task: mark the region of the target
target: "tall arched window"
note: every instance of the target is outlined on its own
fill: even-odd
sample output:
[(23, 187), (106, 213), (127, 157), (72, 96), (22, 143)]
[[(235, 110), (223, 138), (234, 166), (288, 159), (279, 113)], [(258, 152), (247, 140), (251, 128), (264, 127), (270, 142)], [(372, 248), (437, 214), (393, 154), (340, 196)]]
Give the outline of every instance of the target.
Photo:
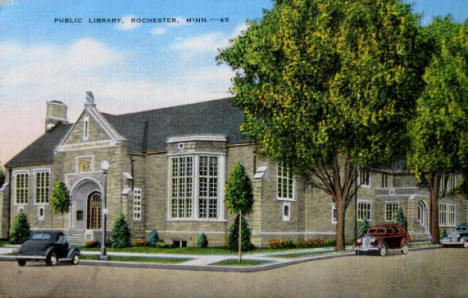
[(88, 197), (87, 210), (87, 228), (90, 229), (94, 229), (96, 230), (101, 229), (101, 208), (102, 204), (101, 195), (100, 193), (93, 193)]

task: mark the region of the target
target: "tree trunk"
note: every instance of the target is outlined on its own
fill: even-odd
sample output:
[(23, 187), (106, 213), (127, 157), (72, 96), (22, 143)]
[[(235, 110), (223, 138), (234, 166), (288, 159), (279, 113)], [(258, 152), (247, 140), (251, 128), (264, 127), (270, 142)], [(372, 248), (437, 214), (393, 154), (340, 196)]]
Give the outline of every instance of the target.
[(430, 201), (430, 220), (431, 240), (432, 244), (439, 244), (439, 227), (438, 214), (438, 200), (440, 184), (440, 172), (435, 172), (430, 179), (429, 183)]
[(238, 230), (239, 228), (238, 243), (238, 263), (241, 263), (242, 253), (242, 218), (242, 211), (240, 211), (239, 214), (239, 223)]
[(335, 249), (336, 251), (340, 251), (345, 249), (345, 239), (344, 235), (345, 229), (345, 203), (343, 197), (337, 196), (335, 198), (337, 213), (336, 235), (336, 240)]

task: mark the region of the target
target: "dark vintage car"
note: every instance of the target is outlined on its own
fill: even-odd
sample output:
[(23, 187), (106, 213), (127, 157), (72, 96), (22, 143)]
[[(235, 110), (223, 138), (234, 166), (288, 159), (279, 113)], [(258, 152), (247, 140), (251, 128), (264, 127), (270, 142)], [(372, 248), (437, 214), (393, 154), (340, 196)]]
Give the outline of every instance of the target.
[(443, 246), (463, 246), (468, 249), (468, 223), (464, 223), (457, 226), (456, 227), (454, 231), (440, 241)]
[(49, 265), (54, 265), (61, 261), (68, 261), (75, 265), (79, 263), (80, 253), (79, 248), (68, 244), (66, 237), (62, 231), (52, 231), (38, 230), (32, 232), (28, 240), (22, 244), (17, 257), (17, 261), (20, 266), (24, 266), (27, 261), (44, 261)]
[(382, 256), (387, 255), (388, 249), (399, 248), (403, 254), (407, 254), (409, 249), (410, 241), (410, 237), (406, 230), (402, 225), (394, 223), (386, 223), (377, 225), (376, 225), (368, 229), (367, 233), (364, 237), (357, 239), (355, 246), (355, 251), (356, 255), (365, 252), (378, 252)]

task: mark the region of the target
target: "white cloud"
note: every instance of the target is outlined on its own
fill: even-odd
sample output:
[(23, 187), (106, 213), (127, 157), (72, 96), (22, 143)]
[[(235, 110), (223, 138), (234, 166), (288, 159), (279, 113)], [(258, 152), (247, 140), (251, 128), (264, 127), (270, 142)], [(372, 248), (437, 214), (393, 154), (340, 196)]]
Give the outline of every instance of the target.
[(237, 36), (247, 29), (248, 25), (245, 23), (240, 23), (229, 35), (221, 32), (213, 32), (177, 41), (172, 45), (172, 48), (180, 52), (182, 58), (187, 59), (193, 58), (193, 57), (206, 54), (216, 54), (218, 50), (229, 46), (229, 40)]
[(132, 22), (132, 19), (137, 18), (133, 15), (123, 16), (121, 22), (116, 25), (116, 27), (118, 30), (125, 31), (133, 30), (142, 25), (141, 24), (141, 23), (136, 22)]
[(128, 53), (116, 50), (99, 41), (87, 38), (78, 40), (68, 45), (44, 44), (29, 46), (12, 42), (0, 42), (0, 71), (2, 75), (0, 97), (0, 161), (5, 162), (44, 132), (45, 102), (51, 100), (60, 100), (68, 105), (68, 119), (73, 122), (82, 110), (85, 99), (85, 91), (92, 90), (99, 110), (117, 114), (225, 97), (229, 95), (228, 91), (231, 85), (232, 70), (227, 66), (193, 67), (189, 64), (161, 81), (156, 81), (149, 78), (136, 78), (132, 75), (141, 71), (133, 65)]
[(162, 35), (166, 33), (167, 29), (166, 27), (156, 27), (154, 28), (149, 32), (153, 35)]

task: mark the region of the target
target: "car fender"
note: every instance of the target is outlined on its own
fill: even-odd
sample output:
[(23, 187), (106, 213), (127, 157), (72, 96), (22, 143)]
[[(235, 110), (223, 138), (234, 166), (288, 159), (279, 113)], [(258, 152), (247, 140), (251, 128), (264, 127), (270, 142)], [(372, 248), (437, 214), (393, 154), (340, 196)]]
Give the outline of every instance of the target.
[(71, 246), (68, 248), (67, 257), (69, 259), (71, 259), (73, 255), (73, 254), (78, 253), (76, 254), (80, 255), (80, 250), (77, 248), (79, 247)]
[(45, 255), (47, 258), (50, 254), (50, 253), (56, 248), (52, 245), (50, 246), (46, 249), (44, 256)]

